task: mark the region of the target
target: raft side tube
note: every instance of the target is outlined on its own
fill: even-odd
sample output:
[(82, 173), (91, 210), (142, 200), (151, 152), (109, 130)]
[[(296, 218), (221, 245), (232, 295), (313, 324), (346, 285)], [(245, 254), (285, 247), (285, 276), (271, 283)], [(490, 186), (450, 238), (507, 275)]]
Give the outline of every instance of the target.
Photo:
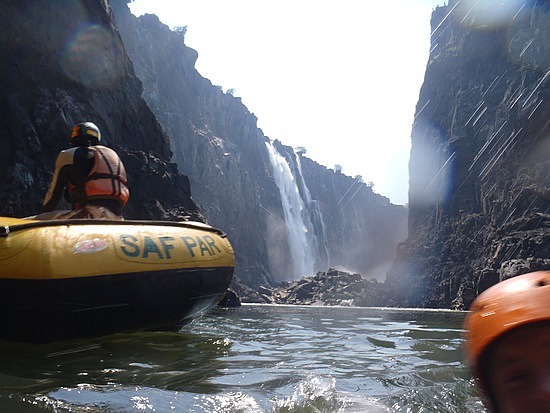
[[(190, 221), (155, 221), (133, 220), (102, 220), (80, 219), (56, 220), (32, 221), (26, 222), (22, 219), (7, 218), (8, 221), (25, 222), (20, 224), (6, 225), (0, 226), (0, 237), (5, 237), (14, 232), (32, 228), (56, 226), (87, 225), (127, 225), (150, 226), (170, 226), (195, 229), (213, 232), (224, 238), (228, 236), (223, 231), (219, 229), (200, 222)], [(1, 220), (6, 220), (6, 218), (1, 218)]]
[(225, 234), (221, 231), (203, 224), (187, 223), (175, 223), (163, 221), (108, 221), (86, 220), (67, 220), (62, 222), (32, 222), (8, 227), (0, 241), (0, 279), (55, 279), (94, 276), (170, 269), (234, 267), (234, 252)]

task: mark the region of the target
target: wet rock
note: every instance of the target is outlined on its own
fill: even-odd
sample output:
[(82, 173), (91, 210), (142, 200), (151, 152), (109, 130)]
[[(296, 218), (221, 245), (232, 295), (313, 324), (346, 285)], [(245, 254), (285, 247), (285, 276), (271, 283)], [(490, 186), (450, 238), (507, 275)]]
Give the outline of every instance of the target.
[(484, 268), (486, 269), (481, 270), (477, 287), (477, 294), (479, 294), (497, 283), (501, 281), (497, 271), (489, 268)]
[(239, 307), (241, 306), (241, 302), (239, 297), (235, 291), (231, 289), (228, 289), (222, 300), (218, 303), (218, 306), (223, 307), (229, 308), (230, 307)]
[(269, 297), (266, 296), (267, 300), (263, 298), (262, 294), (261, 294), (240, 281), (236, 276), (232, 282), (231, 287), (236, 293), (240, 297), (241, 302), (248, 303), (269, 303), (270, 301)]
[(291, 294), (295, 300), (299, 302), (304, 301), (312, 297), (312, 293), (315, 285), (312, 279), (305, 279), (293, 288)]
[(500, 281), (517, 276), (523, 274), (540, 270), (550, 269), (550, 259), (543, 259), (529, 258), (527, 259), (519, 259), (509, 260), (502, 263), (499, 271), (500, 277)]
[(476, 297), (476, 290), (471, 282), (467, 282), (460, 285), (456, 298), (452, 301), (451, 309), (458, 310), (467, 310)]
[(265, 302), (280, 304), (315, 305), (374, 306), (380, 306), (387, 303), (387, 291), (382, 284), (375, 280), (366, 280), (359, 274), (342, 271), (331, 268), (326, 272), (319, 272), (314, 276), (304, 278), (300, 280), (283, 283), (277, 287), (262, 287), (258, 289), (258, 294), (264, 298)]

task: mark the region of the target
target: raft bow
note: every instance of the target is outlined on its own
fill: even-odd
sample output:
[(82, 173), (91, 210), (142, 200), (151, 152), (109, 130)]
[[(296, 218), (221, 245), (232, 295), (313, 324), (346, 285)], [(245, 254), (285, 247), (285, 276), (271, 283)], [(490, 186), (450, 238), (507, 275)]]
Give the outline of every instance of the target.
[(226, 235), (220, 230), (198, 222), (71, 220), (36, 221), (13, 218), (0, 218), (0, 340), (21, 341), (35, 343), (102, 335), (125, 331), (156, 330), (176, 330), (215, 305), (222, 298), (232, 279), (234, 267), (234, 253)]

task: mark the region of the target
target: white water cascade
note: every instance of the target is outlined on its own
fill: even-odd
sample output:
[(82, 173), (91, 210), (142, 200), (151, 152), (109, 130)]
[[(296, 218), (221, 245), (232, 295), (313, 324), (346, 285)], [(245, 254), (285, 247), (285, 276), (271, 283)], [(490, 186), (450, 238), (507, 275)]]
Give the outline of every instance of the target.
[(315, 238), (315, 232), (306, 210), (306, 205), (303, 200), (293, 173), (287, 161), (276, 149), (271, 142), (266, 142), (266, 145), (273, 171), (274, 180), (279, 190), (284, 214), (284, 218), (288, 233), (288, 239), (291, 257), (294, 269), (294, 276), (297, 278), (304, 276), (313, 275), (315, 272), (316, 250), (316, 244), (310, 241)]
[(299, 156), (296, 156), (296, 160), (298, 168), (298, 173), (303, 190), (305, 200), (306, 210), (309, 214), (308, 218), (314, 231), (309, 232), (311, 236), (310, 242), (316, 252), (317, 261), (322, 261), (321, 268), (329, 268), (331, 263), (325, 225), (323, 216), (317, 200), (312, 200), (310, 192), (303, 177), (301, 161)]

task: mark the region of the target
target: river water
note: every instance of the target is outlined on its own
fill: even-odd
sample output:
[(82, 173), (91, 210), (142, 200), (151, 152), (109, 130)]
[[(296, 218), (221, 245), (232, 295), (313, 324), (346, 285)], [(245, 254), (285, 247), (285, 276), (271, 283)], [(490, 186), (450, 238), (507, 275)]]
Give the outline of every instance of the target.
[(42, 345), (0, 344), (0, 412), (251, 412), (486, 412), (477, 396), (462, 360), (462, 312), (420, 310), (290, 306), (247, 305), (233, 309), (216, 309), (176, 333), (157, 332), (115, 335), (103, 338)]

